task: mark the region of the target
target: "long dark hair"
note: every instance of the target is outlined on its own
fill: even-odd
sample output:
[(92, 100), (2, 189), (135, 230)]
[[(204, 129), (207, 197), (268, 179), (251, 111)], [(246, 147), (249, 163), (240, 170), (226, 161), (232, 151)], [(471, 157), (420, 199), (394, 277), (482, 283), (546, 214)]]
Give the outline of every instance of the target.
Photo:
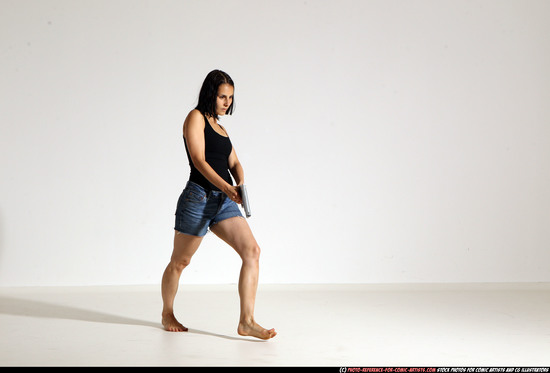
[[(219, 119), (216, 111), (216, 100), (219, 86), (222, 84), (228, 84), (234, 87), (234, 82), (228, 74), (220, 70), (212, 70), (206, 77), (202, 85), (199, 96), (198, 103), (196, 107), (201, 113), (210, 115), (216, 119)], [(232, 115), (234, 104), (234, 97), (233, 100), (227, 111), (227, 114)]]

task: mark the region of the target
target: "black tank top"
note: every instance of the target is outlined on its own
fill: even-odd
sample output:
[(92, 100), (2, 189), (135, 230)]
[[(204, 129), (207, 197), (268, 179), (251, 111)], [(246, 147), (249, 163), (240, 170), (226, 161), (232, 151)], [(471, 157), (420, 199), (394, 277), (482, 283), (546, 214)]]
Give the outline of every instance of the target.
[[(204, 134), (205, 146), (205, 160), (216, 172), (221, 177), (229, 184), (233, 185), (232, 179), (230, 175), (228, 160), (232, 150), (232, 145), (229, 137), (223, 136), (217, 133), (212, 127), (203, 113), (205, 124)], [(190, 155), (185, 137), (184, 138), (184, 143), (191, 171), (190, 174), (189, 180), (201, 186), (209, 191), (214, 190), (219, 191), (219, 189), (213, 184), (208, 181), (194, 166)]]

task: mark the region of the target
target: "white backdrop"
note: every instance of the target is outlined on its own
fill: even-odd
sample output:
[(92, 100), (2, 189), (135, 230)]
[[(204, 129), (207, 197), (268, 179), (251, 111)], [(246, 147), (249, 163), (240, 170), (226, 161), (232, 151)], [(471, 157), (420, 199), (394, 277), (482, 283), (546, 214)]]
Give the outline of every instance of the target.
[[(229, 73), (235, 81), (236, 112), (223, 120), (245, 170), (253, 212), (250, 223), (262, 248), (260, 283), (498, 282), (550, 281), (550, 1), (399, 1), (337, 0), (232, 1), (196, 0), (0, 0), (0, 98), (1, 120), (0, 155), (0, 286), (55, 285), (158, 284), (172, 249), (174, 209), (189, 172), (181, 134), (182, 121), (195, 104), (205, 75), (216, 67)], [(181, 280), (188, 283), (236, 283), (240, 264), (237, 254), (210, 233)]]

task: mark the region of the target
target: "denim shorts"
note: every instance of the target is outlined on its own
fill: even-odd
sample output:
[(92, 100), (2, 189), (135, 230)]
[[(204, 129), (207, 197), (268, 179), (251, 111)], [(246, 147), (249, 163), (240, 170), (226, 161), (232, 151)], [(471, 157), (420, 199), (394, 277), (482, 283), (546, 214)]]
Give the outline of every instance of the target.
[(179, 232), (196, 236), (204, 236), (210, 227), (228, 218), (243, 216), (237, 204), (220, 191), (208, 191), (196, 183), (189, 181), (178, 199), (177, 208), (175, 214), (175, 225), (174, 229)]

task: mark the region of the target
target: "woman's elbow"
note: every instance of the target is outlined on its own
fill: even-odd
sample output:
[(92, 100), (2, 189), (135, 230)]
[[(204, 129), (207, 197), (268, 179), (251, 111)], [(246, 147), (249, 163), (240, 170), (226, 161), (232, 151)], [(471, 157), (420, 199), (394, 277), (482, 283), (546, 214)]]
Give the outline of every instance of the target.
[(192, 162), (195, 168), (199, 170), (200, 171), (204, 169), (204, 168), (207, 164), (206, 160), (200, 157), (191, 157)]

